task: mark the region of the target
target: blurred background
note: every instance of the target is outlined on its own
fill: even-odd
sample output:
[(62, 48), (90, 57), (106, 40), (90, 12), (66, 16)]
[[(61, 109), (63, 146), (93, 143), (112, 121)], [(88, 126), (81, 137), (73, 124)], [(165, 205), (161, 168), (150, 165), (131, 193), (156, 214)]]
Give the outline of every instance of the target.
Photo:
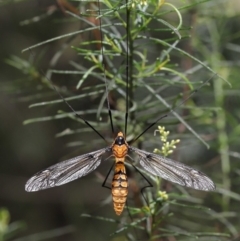
[[(99, 86), (97, 80), (88, 76), (88, 83), (76, 90), (76, 86), (83, 77), (79, 73), (88, 70), (92, 65), (83, 57), (83, 53), (70, 46), (78, 47), (81, 41), (99, 40), (99, 32), (95, 30), (58, 39), (23, 53), (22, 50), (43, 41), (87, 28), (87, 24), (65, 11), (75, 14), (84, 13), (90, 7), (76, 1), (35, 0), (9, 1), (0, 1), (1, 42), (0, 89), (0, 151), (1, 155), (0, 170), (0, 232), (2, 240), (146, 240), (151, 236), (143, 233), (131, 239), (126, 232), (110, 236), (119, 228), (119, 222), (125, 222), (129, 216), (126, 210), (122, 217), (117, 217), (113, 211), (110, 190), (101, 187), (112, 161), (105, 162), (94, 172), (78, 180), (62, 186), (34, 193), (25, 192), (24, 187), (27, 180), (35, 173), (62, 160), (107, 146), (95, 133), (89, 131), (83, 123), (68, 115), (71, 111), (62, 103), (29, 108), (31, 104), (60, 99), (58, 94), (52, 90), (49, 81), (53, 82), (65, 97), (84, 95), (70, 104), (77, 110), (81, 110), (82, 117), (92, 121), (111, 144), (111, 130), (104, 103), (100, 108), (104, 93), (104, 85)], [(173, 118), (165, 119), (160, 123), (170, 130), (172, 139), (180, 138), (181, 142), (172, 158), (193, 166), (206, 173), (216, 184), (218, 190), (214, 193), (206, 193), (170, 187), (165, 182), (161, 190), (169, 191), (178, 202), (184, 204), (188, 201), (193, 205), (211, 208), (211, 211), (191, 208), (178, 206), (163, 211), (162, 218), (173, 213), (173, 217), (162, 220), (159, 225), (163, 228), (167, 227), (176, 232), (212, 232), (217, 235), (200, 237), (200, 240), (240, 240), (240, 214), (239, 202), (240, 162), (239, 141), (240, 127), (239, 123), (240, 113), (239, 109), (240, 97), (239, 67), (240, 47), (240, 2), (223, 0), (195, 1), (164, 1), (179, 9), (183, 22), (180, 30), (182, 38), (177, 46), (208, 66), (231, 84), (217, 77), (204, 87), (188, 101), (189, 106), (179, 112), (200, 136), (210, 145), (210, 150), (179, 121)], [(150, 98), (144, 100), (149, 112), (141, 101), (146, 95), (144, 85), (134, 89), (138, 112), (137, 116), (132, 116), (129, 126), (130, 140), (154, 119), (166, 111)], [(196, 81), (194, 88), (200, 87), (201, 81), (206, 81), (213, 73), (182, 52), (176, 51), (171, 57), (171, 68), (187, 76), (190, 81)], [(171, 72), (162, 74), (163, 82), (156, 87), (164, 88), (158, 92), (165, 98), (176, 97), (181, 92), (186, 98), (191, 90), (184, 80), (180, 84), (171, 76)], [(161, 147), (160, 139), (154, 135), (155, 126), (138, 145), (149, 151)], [(112, 109), (120, 112), (124, 95), (119, 91), (111, 91), (109, 96)], [(147, 35), (166, 40), (172, 38), (172, 31), (148, 31)], [(193, 240), (193, 236), (188, 237), (171, 234), (164, 237), (157, 236), (155, 240)], [(140, 187), (133, 181), (141, 179), (130, 172), (131, 192), (140, 194)], [(178, 16), (172, 12), (166, 12), (162, 19), (174, 25)], [(165, 49), (149, 44), (151, 58), (156, 59), (156, 53)], [(116, 113), (114, 120), (118, 127), (122, 128), (124, 121)], [(156, 19), (148, 27), (154, 29), (160, 27)], [(99, 21), (86, 15), (89, 22), (97, 25)], [(110, 220), (97, 220), (96, 215)], [(96, 218), (81, 217), (85, 213)], [(164, 7), (161, 11), (169, 11), (168, 6)], [(132, 193), (130, 201), (136, 199)], [(154, 75), (154, 82), (159, 76)], [(96, 91), (96, 95), (88, 93)], [(97, 109), (101, 114), (97, 116)], [(94, 6), (92, 11), (96, 14)], [(157, 230), (162, 234), (166, 232)]]

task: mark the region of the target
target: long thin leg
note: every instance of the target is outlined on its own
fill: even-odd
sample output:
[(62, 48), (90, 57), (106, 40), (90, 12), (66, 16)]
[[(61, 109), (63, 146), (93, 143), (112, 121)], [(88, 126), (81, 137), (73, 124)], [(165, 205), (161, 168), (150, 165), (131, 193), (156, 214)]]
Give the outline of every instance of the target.
[[(47, 79), (50, 85), (57, 93), (62, 100), (73, 112), (76, 116), (78, 118), (85, 122), (86, 125), (88, 126), (99, 136), (106, 142), (107, 142), (105, 138), (104, 138), (102, 134), (101, 134), (86, 120), (77, 113), (74, 109), (66, 100), (63, 96), (49, 79), (45, 76)], [(31, 52), (31, 49), (28, 50)], [(44, 76), (44, 73), (43, 74)]]
[(127, 51), (126, 64), (126, 105), (125, 122), (125, 138), (127, 135), (127, 123), (128, 119), (129, 103), (129, 43), (130, 25), (130, 13), (128, 5), (128, 0), (126, 0), (126, 47)]
[(105, 185), (108, 178), (110, 174), (111, 170), (112, 170), (115, 163), (113, 163), (113, 164), (109, 170), (107, 174), (103, 183), (102, 182), (102, 187), (107, 188), (111, 190), (112, 188)]
[(215, 75), (211, 77), (201, 84), (197, 89), (193, 90), (191, 94), (178, 105), (174, 108), (169, 110), (170, 111), (165, 114), (166, 115), (161, 116), (158, 118), (152, 123), (133, 140), (132, 143), (139, 139), (143, 134), (158, 122), (162, 119), (168, 116), (171, 112), (174, 113), (175, 113), (174, 110), (179, 107), (183, 104), (193, 95), (197, 92), (212, 79)]
[(148, 185), (142, 188), (141, 189), (141, 193), (147, 205), (149, 206), (149, 204), (145, 196), (144, 197), (144, 192), (143, 194), (144, 189), (149, 187), (153, 187), (152, 183), (145, 177), (143, 173), (141, 173), (141, 172), (136, 166), (131, 163), (131, 164), (136, 171), (141, 175), (148, 184)]
[[(103, 41), (102, 26), (102, 21), (100, 16), (99, 21), (99, 27), (100, 35), (101, 47), (102, 63), (103, 70), (104, 74), (105, 85), (106, 91), (106, 99), (108, 108), (108, 112), (110, 120), (112, 133), (114, 136), (114, 128), (113, 123), (112, 114), (110, 106), (109, 97), (109, 92), (107, 83), (106, 78), (106, 67), (104, 61), (104, 54)], [(98, 0), (98, 9), (99, 17), (101, 14), (100, 1)]]

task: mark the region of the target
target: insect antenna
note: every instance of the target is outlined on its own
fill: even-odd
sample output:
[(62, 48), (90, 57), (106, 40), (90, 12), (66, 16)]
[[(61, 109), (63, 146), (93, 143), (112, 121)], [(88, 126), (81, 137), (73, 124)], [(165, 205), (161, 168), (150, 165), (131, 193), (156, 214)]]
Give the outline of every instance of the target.
[(169, 112), (168, 112), (164, 115), (163, 115), (158, 118), (152, 123), (141, 133), (131, 142), (133, 143), (137, 140), (146, 132), (153, 126), (157, 123), (162, 119), (166, 117), (171, 113), (175, 111), (174, 110), (178, 108), (182, 105), (196, 93), (205, 85), (212, 79), (218, 74), (216, 74), (212, 76), (201, 84), (198, 88), (192, 91), (191, 94), (178, 105), (174, 108), (169, 110)]

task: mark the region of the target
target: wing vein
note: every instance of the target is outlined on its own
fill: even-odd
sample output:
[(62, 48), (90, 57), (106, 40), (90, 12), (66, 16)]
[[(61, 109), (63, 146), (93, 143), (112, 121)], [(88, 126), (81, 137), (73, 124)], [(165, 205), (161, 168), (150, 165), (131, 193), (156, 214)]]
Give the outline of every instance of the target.
[(86, 175), (96, 169), (100, 164), (102, 155), (108, 151), (108, 148), (104, 148), (97, 151), (82, 155), (73, 158), (56, 164), (49, 167), (37, 173), (32, 177), (28, 180), (25, 186), (25, 190), (29, 192), (38, 191), (44, 189), (50, 188), (55, 186), (59, 186), (77, 179), (81, 177)]
[(209, 191), (215, 189), (215, 185), (212, 180), (203, 173), (199, 171), (184, 164), (156, 154), (147, 152), (134, 147), (130, 147), (129, 150), (136, 153), (138, 156), (140, 165), (147, 171), (152, 174), (163, 178), (167, 180), (178, 184), (184, 186), (193, 188), (198, 190)]

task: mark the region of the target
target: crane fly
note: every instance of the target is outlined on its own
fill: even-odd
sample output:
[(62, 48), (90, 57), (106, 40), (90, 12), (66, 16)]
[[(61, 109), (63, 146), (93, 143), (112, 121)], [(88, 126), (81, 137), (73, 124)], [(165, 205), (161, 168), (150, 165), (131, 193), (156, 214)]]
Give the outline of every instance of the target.
[(131, 153), (135, 153), (138, 157), (140, 165), (149, 173), (163, 178), (167, 180), (178, 184), (184, 186), (199, 190), (208, 191), (214, 190), (215, 186), (212, 180), (203, 173), (181, 163), (159, 155), (141, 150), (135, 147), (128, 145), (123, 133), (119, 132), (116, 137), (111, 146), (92, 152), (72, 158), (54, 165), (37, 173), (26, 182), (25, 190), (29, 192), (39, 191), (40, 190), (62, 185), (86, 175), (96, 169), (102, 163), (102, 156), (106, 153), (110, 153), (115, 159), (115, 166), (112, 184), (112, 196), (114, 209), (117, 215), (121, 215), (126, 202), (128, 191), (128, 181), (125, 166), (125, 158)]
[[(111, 189), (114, 209), (117, 215), (121, 214), (125, 205), (128, 193), (128, 178), (126, 172), (125, 164), (126, 158), (130, 157), (130, 154), (134, 154), (138, 159), (138, 163), (149, 173), (177, 184), (199, 190), (208, 191), (214, 190), (215, 186), (212, 180), (203, 173), (179, 162), (170, 159), (160, 155), (144, 151), (130, 145), (126, 141), (128, 108), (128, 56), (127, 54), (126, 67), (126, 74), (127, 78), (126, 89), (126, 105), (125, 128), (125, 134), (120, 131), (110, 146), (85, 154), (66, 160), (51, 166), (37, 173), (26, 182), (25, 190), (29, 192), (33, 192), (53, 187), (62, 185), (87, 175), (88, 174), (96, 169), (101, 163), (103, 159), (103, 156), (107, 154), (115, 159), (114, 175), (113, 176)], [(106, 141), (104, 137), (87, 121), (78, 114), (64, 98), (57, 89), (53, 86), (55, 90), (63, 100), (75, 114), (78, 117), (104, 140)], [(160, 120), (167, 115), (159, 118), (145, 129), (134, 141), (135, 141)], [(110, 107), (108, 97), (107, 95), (107, 100), (109, 115), (111, 123), (112, 131), (114, 133)], [(101, 30), (101, 18), (99, 18), (99, 24)], [(105, 78), (106, 91), (107, 90), (106, 77)], [(103, 47), (101, 50), (103, 60)], [(127, 36), (127, 45), (128, 43), (128, 34)], [(186, 101), (193, 93), (185, 100)], [(101, 36), (101, 43), (102, 41), (102, 34)]]

